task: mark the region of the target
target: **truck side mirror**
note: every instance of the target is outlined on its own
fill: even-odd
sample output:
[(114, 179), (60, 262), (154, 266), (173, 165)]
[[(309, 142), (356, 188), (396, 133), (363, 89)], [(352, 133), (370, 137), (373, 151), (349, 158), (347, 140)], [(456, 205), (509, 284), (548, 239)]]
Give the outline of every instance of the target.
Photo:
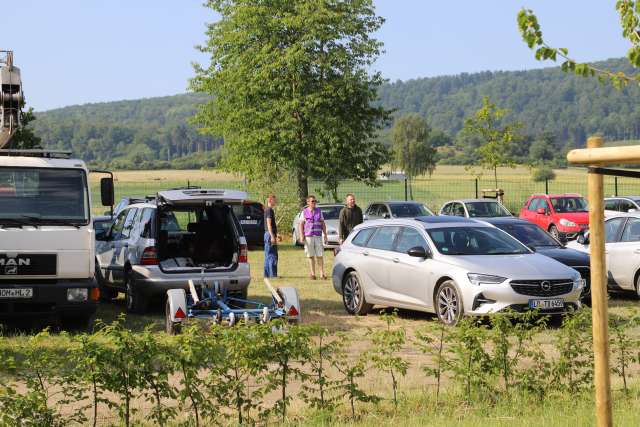
[(110, 177), (105, 177), (100, 179), (101, 197), (101, 202), (103, 206), (113, 206), (114, 202), (114, 190), (113, 179)]

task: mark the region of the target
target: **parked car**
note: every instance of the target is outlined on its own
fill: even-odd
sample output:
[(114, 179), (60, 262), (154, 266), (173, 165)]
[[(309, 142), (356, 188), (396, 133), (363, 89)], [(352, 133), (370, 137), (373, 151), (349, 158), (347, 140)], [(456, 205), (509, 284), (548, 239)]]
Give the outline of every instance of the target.
[(245, 298), (250, 279), (247, 244), (240, 225), (233, 212), (232, 205), (241, 204), (247, 194), (239, 191), (198, 189), (194, 190), (175, 190), (159, 192), (157, 199), (126, 206), (116, 217), (108, 233), (96, 242), (96, 277), (103, 297), (107, 299), (115, 297), (119, 291), (125, 292), (127, 311), (132, 312), (145, 312), (150, 299), (165, 296), (167, 290), (176, 288), (189, 289), (189, 279), (197, 285), (219, 286), (230, 295)]
[(233, 205), (233, 210), (243, 230), (248, 245), (253, 246), (258, 246), (262, 247), (264, 244), (264, 234), (265, 230), (264, 217), (264, 207), (261, 203), (253, 201), (245, 201), (241, 204)]
[(536, 224), (554, 236), (558, 241), (562, 238), (573, 239), (577, 237), (578, 233), (588, 228), (589, 224), (588, 210), (586, 200), (578, 194), (565, 194), (553, 195), (540, 194), (530, 196), (523, 207), (520, 212), (520, 218)]
[(504, 217), (502, 218), (487, 218), (482, 220), (506, 232), (536, 252), (554, 259), (578, 271), (585, 282), (585, 286), (583, 290), (582, 297), (583, 301), (590, 299), (590, 259), (589, 255), (583, 252), (567, 247), (562, 243), (536, 225), (524, 220), (512, 217)]
[(112, 223), (112, 217), (109, 215), (102, 216), (93, 216), (93, 226), (95, 234), (95, 239), (103, 238), (107, 234), (111, 227)]
[[(340, 204), (320, 204), (316, 206), (320, 208), (324, 219), (327, 231), (327, 243), (323, 245), (326, 248), (334, 248), (339, 246), (339, 214), (344, 205)], [(298, 238), (299, 232), (299, 226), (303, 216), (303, 210), (301, 210), (294, 218), (292, 225), (292, 241), (294, 245), (299, 246), (301, 245)]]
[(457, 216), (471, 218), (513, 217), (512, 216), (511, 212), (502, 205), (499, 201), (490, 199), (465, 199), (461, 200), (455, 200), (447, 202), (443, 205), (439, 213), (441, 215)]
[(365, 315), (374, 305), (390, 306), (436, 313), (439, 319), (447, 325), (455, 325), (463, 315), (485, 315), (510, 308), (516, 311), (539, 309), (542, 313), (559, 314), (579, 308), (583, 282), (578, 272), (548, 257), (534, 252), (502, 230), (482, 222), (457, 217), (433, 216), (413, 219), (396, 219), (366, 222), (358, 226), (342, 246), (335, 258), (332, 276), (334, 288), (342, 297), (346, 311), (351, 314)]
[(614, 215), (621, 213), (627, 213), (639, 211), (640, 213), (640, 196), (617, 196), (615, 197), (604, 198), (604, 202), (605, 216), (609, 216)]
[(430, 216), (435, 214), (422, 203), (414, 201), (386, 201), (384, 202), (376, 202), (370, 203), (364, 212), (364, 219), (367, 220), (381, 219), (400, 218), (413, 218), (421, 216)]
[[(627, 213), (606, 219), (605, 224), (605, 248), (606, 264), (608, 271), (608, 289), (616, 290), (633, 291), (640, 299), (640, 213)], [(574, 249), (589, 253), (589, 232), (587, 231), (566, 246)]]

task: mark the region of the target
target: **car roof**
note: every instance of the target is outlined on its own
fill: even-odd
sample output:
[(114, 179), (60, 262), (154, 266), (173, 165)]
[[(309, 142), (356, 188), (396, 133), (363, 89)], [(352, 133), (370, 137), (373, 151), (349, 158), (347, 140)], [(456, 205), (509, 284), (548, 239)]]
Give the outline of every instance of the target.
[(391, 219), (369, 220), (356, 226), (357, 229), (368, 228), (374, 226), (400, 226), (407, 225), (420, 226), (426, 229), (442, 228), (442, 226), (451, 227), (475, 226), (482, 227), (488, 227), (493, 228), (493, 226), (484, 222), (461, 217), (443, 216), (420, 216), (422, 217), (410, 218), (399, 218)]
[(500, 203), (497, 199), (489, 198), (476, 198), (472, 199), (461, 199), (451, 200), (444, 203), (443, 204), (443, 205), (448, 203), (457, 202), (463, 203), (484, 202), (493, 202)]
[(369, 206), (375, 204), (423, 204), (422, 202), (416, 201), (395, 200), (388, 200), (386, 201), (376, 201), (369, 203)]
[(605, 200), (620, 199), (627, 199), (635, 201), (640, 200), (640, 196), (630, 195), (626, 196), (615, 196), (605, 197), (604, 201)]
[(552, 194), (544, 194), (540, 193), (542, 194), (533, 194), (528, 198), (540, 198), (538, 197), (546, 198), (555, 198), (574, 197), (583, 197), (581, 194), (577, 193), (572, 193)]
[(504, 216), (506, 217), (492, 217), (482, 218), (481, 220), (495, 225), (500, 224), (517, 224), (536, 225), (532, 223), (532, 222), (515, 217), (510, 217)]

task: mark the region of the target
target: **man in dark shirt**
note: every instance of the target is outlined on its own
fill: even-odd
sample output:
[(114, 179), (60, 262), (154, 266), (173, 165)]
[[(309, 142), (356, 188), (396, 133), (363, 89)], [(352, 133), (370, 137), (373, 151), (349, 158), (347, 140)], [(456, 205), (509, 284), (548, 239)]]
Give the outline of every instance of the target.
[(340, 244), (342, 244), (354, 227), (363, 222), (363, 216), (361, 208), (356, 205), (355, 196), (350, 193), (346, 195), (345, 207), (340, 211), (339, 218), (339, 228)]
[(276, 196), (273, 194), (269, 194), (267, 201), (267, 206), (264, 212), (264, 222), (265, 226), (264, 243), (264, 277), (277, 277), (278, 250), (277, 245), (278, 238), (277, 231), (277, 224), (275, 218), (275, 213), (274, 208), (276, 204)]

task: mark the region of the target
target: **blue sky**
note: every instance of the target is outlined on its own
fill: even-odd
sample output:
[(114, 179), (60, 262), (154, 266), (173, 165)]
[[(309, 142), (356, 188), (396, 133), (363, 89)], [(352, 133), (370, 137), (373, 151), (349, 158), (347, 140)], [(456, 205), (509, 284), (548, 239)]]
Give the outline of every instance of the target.
[[(202, 6), (203, 0), (0, 0), (0, 48), (14, 50), (16, 64), (21, 67), (28, 104), (40, 111), (66, 105), (177, 94), (186, 91), (187, 81), (192, 75), (191, 62), (207, 60), (193, 48), (204, 41), (204, 23), (215, 19), (215, 14)], [(524, 6), (537, 12), (549, 42), (569, 48), (573, 56), (581, 60), (597, 60), (624, 55), (628, 46), (622, 38), (613, 0), (375, 0), (378, 12), (388, 20), (377, 35), (385, 44), (385, 52), (375, 66), (391, 81), (486, 70), (519, 70), (542, 67), (520, 39), (515, 23), (518, 10)]]

